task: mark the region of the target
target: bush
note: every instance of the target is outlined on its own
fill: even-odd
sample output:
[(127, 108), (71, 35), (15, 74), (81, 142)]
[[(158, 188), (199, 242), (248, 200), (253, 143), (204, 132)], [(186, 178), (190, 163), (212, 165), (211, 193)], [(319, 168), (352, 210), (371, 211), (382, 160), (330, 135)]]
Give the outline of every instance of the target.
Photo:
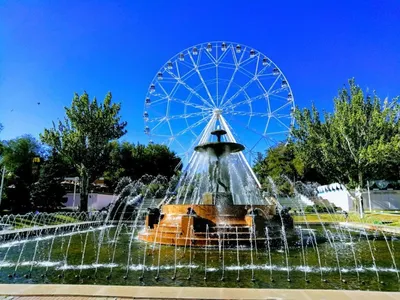
[(307, 213), (316, 213), (314, 212), (321, 213), (335, 213), (337, 209), (337, 207), (333, 206), (325, 207), (327, 206), (320, 205), (314, 204), (316, 205), (310, 206), (312, 205), (305, 207), (304, 211)]

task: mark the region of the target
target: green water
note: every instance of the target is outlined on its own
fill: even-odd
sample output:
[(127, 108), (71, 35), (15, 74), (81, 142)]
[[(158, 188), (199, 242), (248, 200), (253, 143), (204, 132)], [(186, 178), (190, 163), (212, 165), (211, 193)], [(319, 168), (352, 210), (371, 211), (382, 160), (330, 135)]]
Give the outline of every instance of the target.
[[(57, 233), (54, 239), (50, 236), (31, 239), (25, 243), (17, 237), (14, 241), (1, 242), (0, 247), (0, 283), (52, 283), (162, 286), (188, 286), (266, 288), (338, 289), (348, 289), (398, 291), (400, 286), (393, 260), (389, 250), (393, 253), (396, 266), (400, 267), (400, 239), (387, 235), (388, 243), (381, 237), (369, 236), (370, 245), (363, 233), (351, 232), (353, 243), (350, 243), (349, 232), (328, 227), (334, 236), (333, 247), (328, 241), (318, 244), (318, 251), (313, 243), (304, 244), (303, 251), (300, 245), (290, 247), (288, 255), (280, 248), (269, 251), (265, 248), (253, 249), (246, 248), (234, 249), (210, 249), (206, 251), (202, 249), (167, 246), (158, 247), (133, 239), (129, 256), (129, 244), (132, 228), (124, 225), (117, 236), (117, 243), (113, 242), (116, 228), (87, 230), (67, 234)], [(322, 227), (316, 227), (317, 236), (323, 235)], [(102, 232), (104, 237), (98, 255), (98, 246)], [(372, 255), (376, 260), (378, 275), (374, 269)], [(340, 242), (339, 233), (344, 234), (345, 239)], [(172, 279), (176, 267), (176, 280)], [(321, 266), (318, 261), (318, 252), (320, 256)], [(28, 274), (32, 274), (27, 279), (23, 276)], [(99, 258), (96, 269), (97, 253)], [(143, 262), (145, 258), (145, 265), (143, 273)], [(289, 273), (286, 267), (288, 259)], [(8, 277), (15, 272), (16, 276)], [(207, 269), (205, 267), (207, 253)], [(83, 252), (86, 239), (86, 248)]]

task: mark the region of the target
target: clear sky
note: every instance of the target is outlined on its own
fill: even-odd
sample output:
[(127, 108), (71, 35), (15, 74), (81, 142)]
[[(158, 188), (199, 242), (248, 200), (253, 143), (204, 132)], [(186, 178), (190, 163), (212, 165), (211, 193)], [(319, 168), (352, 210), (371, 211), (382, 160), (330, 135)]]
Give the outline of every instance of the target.
[(0, 139), (9, 139), (27, 133), (36, 136), (64, 114), (63, 106), (69, 106), (74, 92), (80, 93), (85, 90), (92, 96), (102, 99), (108, 91), (112, 91), (114, 100), (122, 103), (122, 115), (129, 125), (126, 140), (146, 142), (143, 130), (143, 104), (150, 82), (159, 69), (171, 57), (183, 49), (195, 44), (217, 40), (233, 41), (252, 46), (264, 53), (277, 63), (290, 82), (297, 103), (300, 107), (309, 106), (314, 101), (320, 109), (332, 110), (332, 99), (348, 78), (354, 77), (363, 88), (375, 89), (381, 97), (400, 95), (400, 4), (399, 0), (319, 1), (221, 1), (217, 0), (185, 1), (129, 0), (125, 1), (51, 0), (2, 0), (0, 4), (0, 121), (4, 126)]

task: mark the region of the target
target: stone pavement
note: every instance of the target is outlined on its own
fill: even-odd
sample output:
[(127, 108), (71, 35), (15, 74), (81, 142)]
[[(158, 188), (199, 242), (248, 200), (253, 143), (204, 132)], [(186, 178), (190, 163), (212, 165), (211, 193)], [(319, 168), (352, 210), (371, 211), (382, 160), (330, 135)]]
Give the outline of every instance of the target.
[(83, 300), (92, 299), (201, 299), (257, 299), (280, 300), (286, 299), (307, 300), (337, 300), (359, 299), (366, 300), (372, 299), (387, 300), (400, 300), (400, 293), (394, 292), (380, 292), (358, 291), (334, 290), (313, 290), (263, 289), (227, 288), (210, 288), (188, 287), (153, 287), (131, 286), (112, 286), (90, 285), (57, 285), (49, 284), (45, 285), (13, 284), (0, 284), (0, 295), (5, 296), (0, 300), (7, 299), (17, 299), (21, 300), (36, 299), (48, 300), (53, 299)]
[[(81, 297), (55, 296), (0, 296), (0, 300), (110, 300), (119, 299), (121, 298), (107, 297)], [(128, 298), (123, 298), (126, 299)]]

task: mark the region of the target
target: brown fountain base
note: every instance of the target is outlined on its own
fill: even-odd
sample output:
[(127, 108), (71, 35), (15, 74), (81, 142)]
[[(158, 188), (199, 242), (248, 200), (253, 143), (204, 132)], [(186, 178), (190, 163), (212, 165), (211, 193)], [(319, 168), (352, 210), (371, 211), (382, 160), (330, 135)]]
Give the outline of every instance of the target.
[(167, 245), (186, 246), (192, 245), (196, 247), (213, 246), (217, 246), (223, 241), (225, 246), (234, 245), (232, 246), (254, 243), (264, 243), (266, 239), (265, 236), (265, 222), (273, 218), (275, 214), (275, 205), (259, 205), (250, 207), (243, 205), (234, 205), (221, 208), (212, 204), (190, 205), (163, 205), (161, 215), (157, 211), (149, 213), (146, 218), (145, 227), (138, 235), (139, 240), (147, 242)]

